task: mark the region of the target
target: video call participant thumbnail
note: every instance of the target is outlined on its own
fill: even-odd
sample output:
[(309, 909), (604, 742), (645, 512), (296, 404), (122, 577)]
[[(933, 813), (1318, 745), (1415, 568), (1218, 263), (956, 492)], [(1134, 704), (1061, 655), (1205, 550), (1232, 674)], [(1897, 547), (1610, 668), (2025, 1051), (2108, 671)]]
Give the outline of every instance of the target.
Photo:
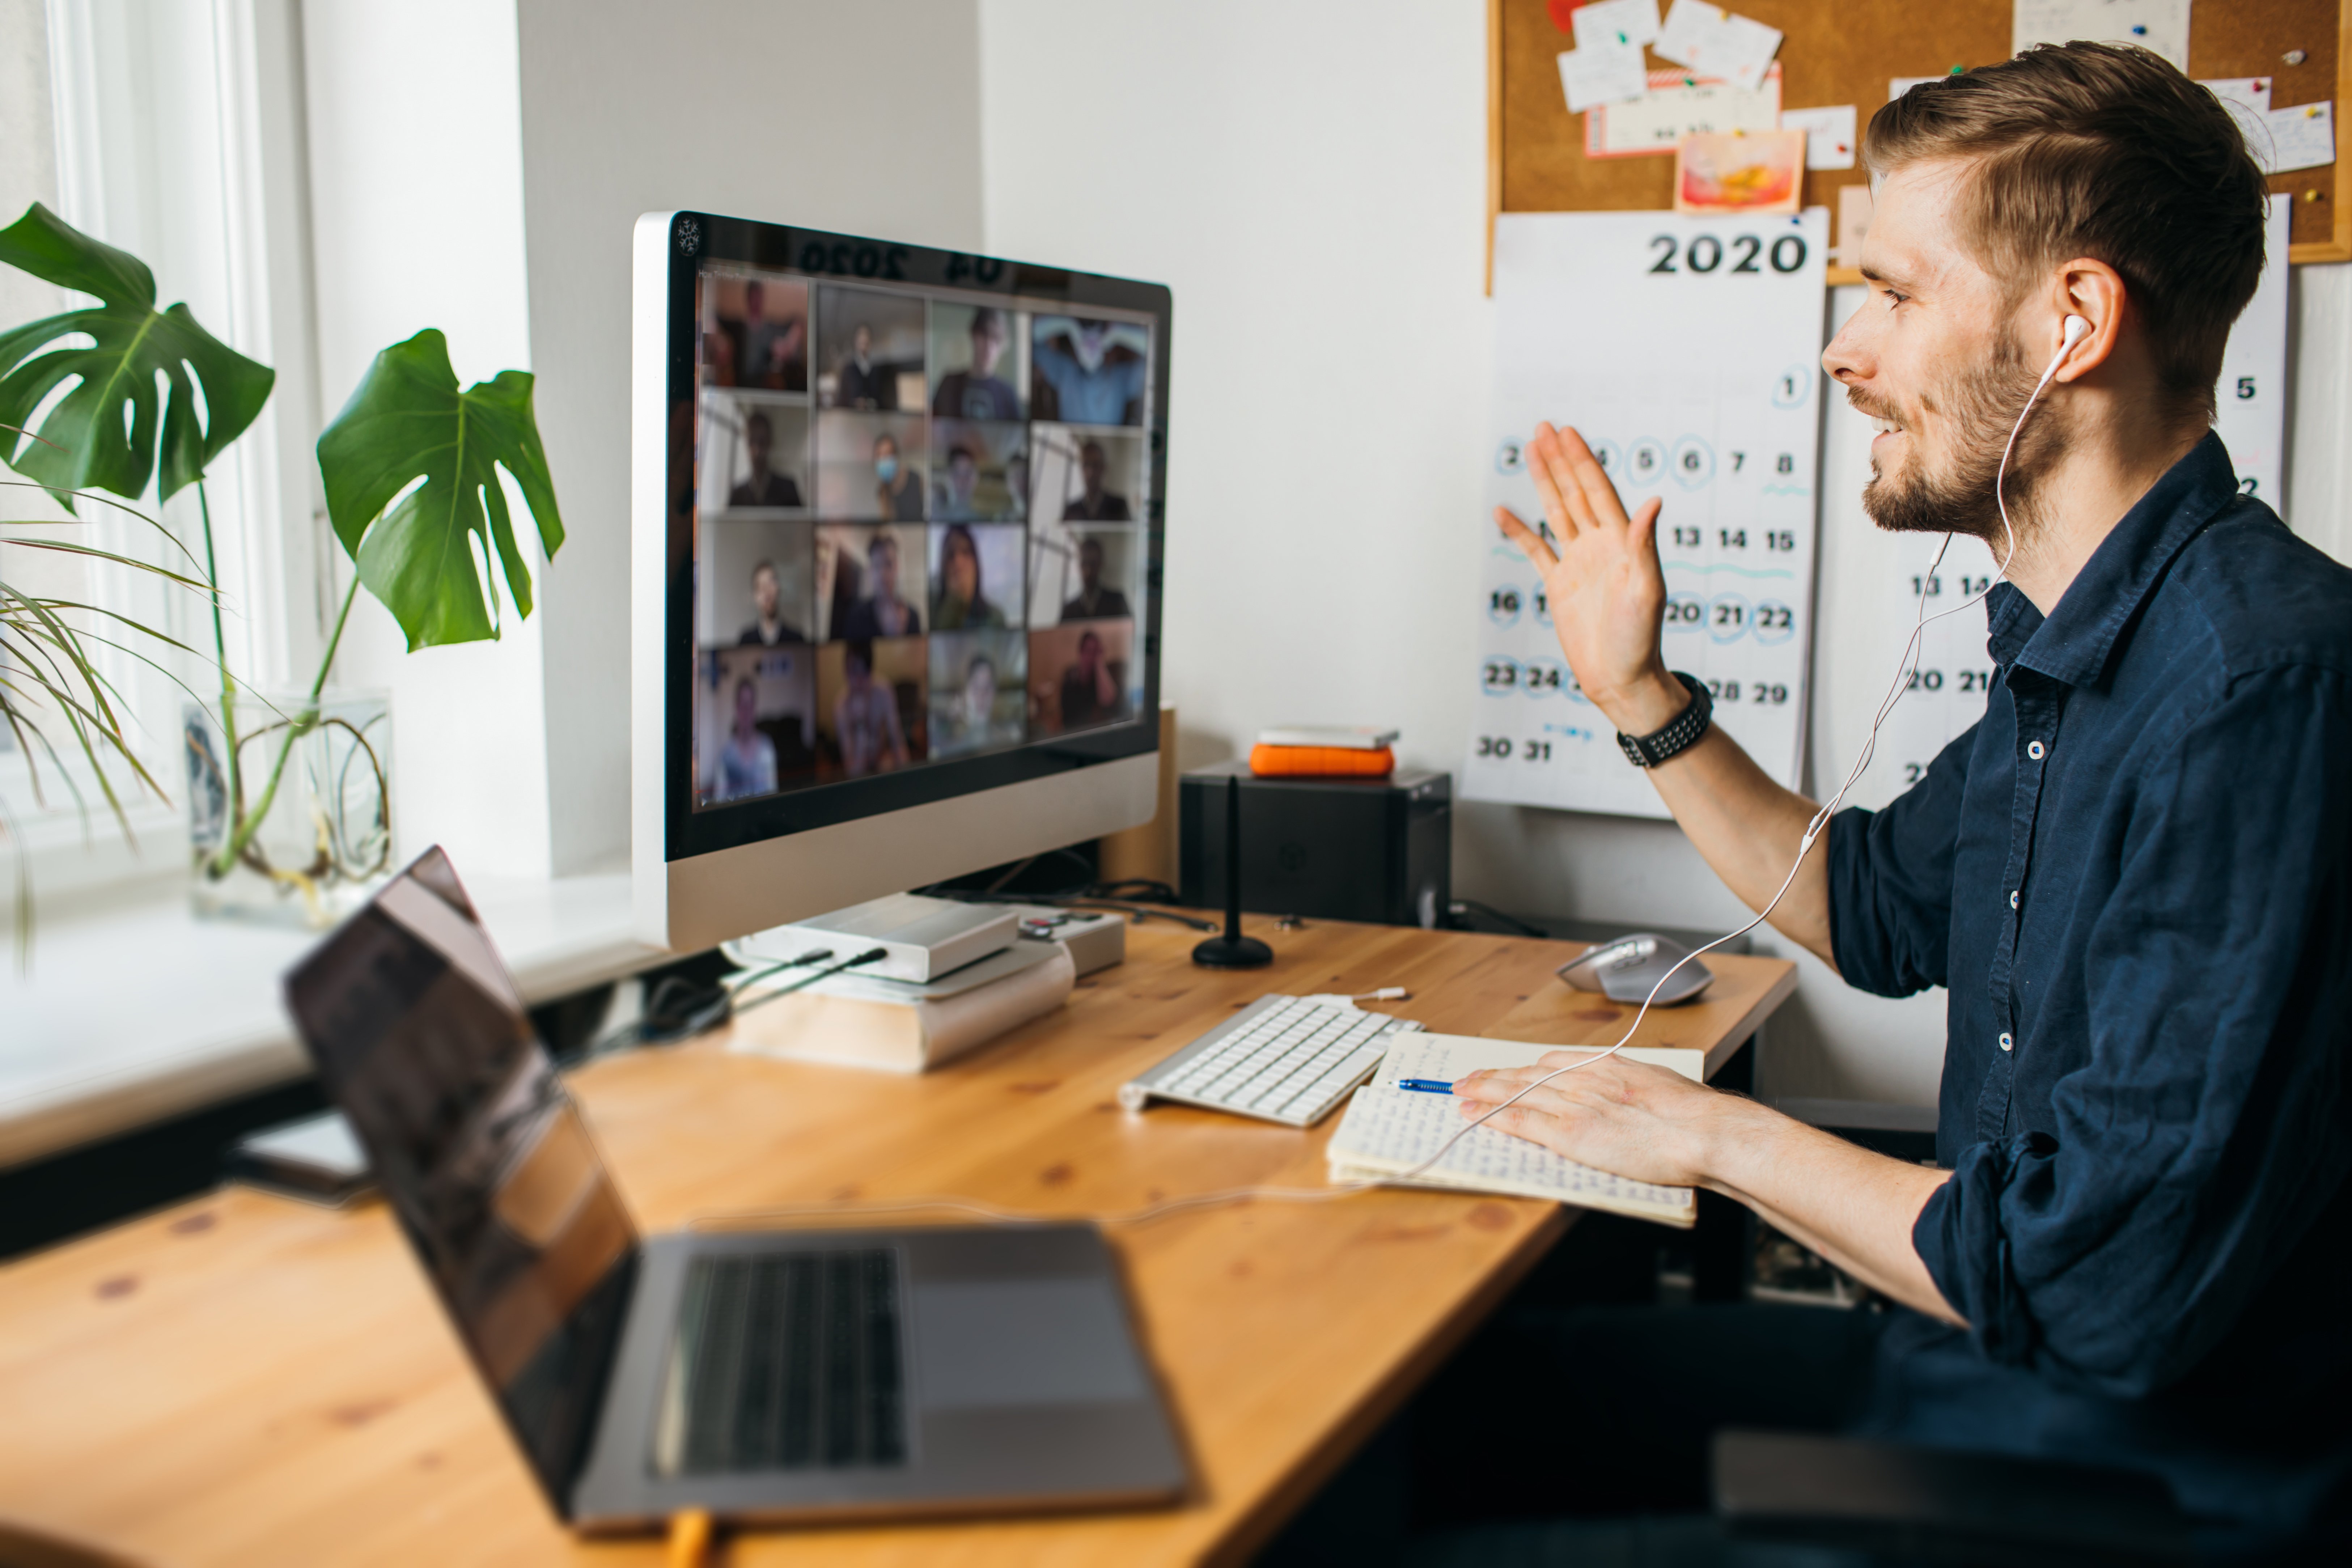
[(1146, 333), (1135, 324), (1062, 316), (1035, 317), (1032, 384), (1032, 417), (1070, 424), (1108, 426), (1140, 425), (1149, 365)]
[[(864, 548), (864, 571), (858, 574), (854, 560), (835, 561), (836, 602), (843, 605), (832, 636), (835, 638), (875, 638), (920, 636), (924, 629), (922, 613), (908, 598), (901, 584), (903, 558), (898, 531), (888, 528), (874, 529)], [(841, 550), (853, 531), (829, 530), (836, 550)]]
[[(938, 416), (979, 421), (1016, 421), (1024, 417), (1021, 399), (1013, 386), (997, 373), (1020, 327), (1022, 317), (991, 307), (972, 308), (964, 346), (969, 355), (964, 367), (950, 371), (941, 376), (931, 402), (931, 412)], [(935, 339), (934, 353), (945, 363), (953, 350)], [(934, 321), (954, 315), (955, 307), (934, 306)]]
[(1058, 733), (1120, 721), (1131, 716), (1135, 700), (1128, 685), (1134, 638), (1134, 622), (1123, 619), (1073, 623), (1034, 632), (1030, 638), (1032, 718), (1037, 733)]
[(698, 798), (700, 805), (717, 805), (773, 793), (787, 780), (811, 772), (816, 760), (807, 727), (814, 679), (808, 654), (787, 649), (719, 649), (706, 656), (702, 699), (698, 710)]
[(1013, 623), (1001, 604), (990, 596), (990, 582), (997, 584), (1005, 602), (1017, 608), (1021, 603), (1022, 556), (1025, 531), (1015, 525), (968, 525), (959, 523), (933, 530), (938, 546), (932, 570), (932, 627), (935, 632), (1003, 628)]
[(922, 412), (926, 303), (917, 297), (822, 285), (816, 290), (820, 363), (819, 396), (824, 406), (847, 410)]
[(1079, 592), (1062, 605), (1059, 618), (1063, 623), (1131, 616), (1129, 599), (1120, 589), (1104, 584), (1106, 549), (1102, 539), (1089, 534), (1079, 539), (1076, 554), (1080, 583)]
[(704, 370), (709, 384), (806, 392), (807, 289), (805, 283), (755, 279), (710, 280), (715, 290), (715, 330), (704, 333)]
[(1127, 497), (1106, 489), (1108, 458), (1102, 442), (1089, 438), (1080, 445), (1081, 494), (1065, 502), (1061, 519), (1066, 521), (1130, 521), (1133, 518)]
[(931, 687), (930, 734), (933, 756), (946, 757), (1022, 742), (1026, 733), (1026, 637), (1019, 632), (990, 630), (931, 637), (929, 651)]
[(1017, 423), (989, 423), (935, 417), (932, 421), (932, 467), (935, 476), (929, 511), (932, 521), (991, 521), (1019, 518), (1025, 509), (1027, 426)]
[(798, 484), (791, 474), (775, 470), (771, 465), (775, 444), (773, 425), (768, 412), (755, 407), (749, 412), (743, 422), (743, 440), (750, 473), (731, 489), (729, 500), (730, 508), (799, 508), (803, 504)]
[(898, 770), (925, 756), (923, 700), (927, 684), (926, 641), (920, 638), (875, 639), (858, 638), (824, 647), (819, 659), (818, 701), (824, 744), (824, 771), (827, 776), (854, 778)]
[(804, 643), (807, 639), (801, 629), (783, 618), (781, 577), (775, 563), (763, 559), (754, 566), (751, 580), (751, 591), (754, 607), (754, 619), (744, 626), (738, 642), (742, 646), (772, 646)]
[(876, 437), (873, 447), (873, 463), (876, 479), (877, 514), (889, 521), (919, 521), (923, 515), (922, 480), (919, 470), (902, 461), (896, 437), (885, 434)]

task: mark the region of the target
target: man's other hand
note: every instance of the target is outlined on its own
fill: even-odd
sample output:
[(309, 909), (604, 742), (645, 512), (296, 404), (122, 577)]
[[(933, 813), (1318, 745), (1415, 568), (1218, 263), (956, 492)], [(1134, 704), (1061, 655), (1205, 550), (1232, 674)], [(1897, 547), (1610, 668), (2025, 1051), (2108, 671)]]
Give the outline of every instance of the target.
[[(1553, 1078), (1495, 1116), (1486, 1124), (1539, 1144), (1570, 1160), (1632, 1180), (1671, 1185), (1706, 1185), (1711, 1181), (1709, 1151), (1727, 1121), (1751, 1103), (1706, 1087), (1663, 1068), (1612, 1056)], [(1536, 1067), (1475, 1072), (1454, 1084), (1460, 1111), (1466, 1119), (1482, 1115), (1555, 1070), (1591, 1057), (1590, 1051), (1549, 1052)]]

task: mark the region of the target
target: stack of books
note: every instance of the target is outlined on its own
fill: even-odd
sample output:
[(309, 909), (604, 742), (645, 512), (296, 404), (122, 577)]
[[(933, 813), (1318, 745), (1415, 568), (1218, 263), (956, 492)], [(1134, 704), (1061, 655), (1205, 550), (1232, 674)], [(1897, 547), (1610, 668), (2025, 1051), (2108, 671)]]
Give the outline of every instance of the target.
[(1258, 777), (1387, 777), (1394, 769), (1393, 745), (1399, 735), (1398, 731), (1368, 727), (1283, 726), (1262, 731), (1249, 757), (1252, 773)]

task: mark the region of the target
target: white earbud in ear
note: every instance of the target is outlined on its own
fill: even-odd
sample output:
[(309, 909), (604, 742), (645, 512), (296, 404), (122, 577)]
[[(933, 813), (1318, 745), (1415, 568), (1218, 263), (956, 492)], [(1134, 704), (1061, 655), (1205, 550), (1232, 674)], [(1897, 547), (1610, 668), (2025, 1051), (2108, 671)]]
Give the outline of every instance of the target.
[(2067, 315), (2063, 321), (2063, 342), (2045, 371), (2043, 379), (2046, 383), (2056, 372), (2076, 343), (2090, 332), (2091, 325), (2087, 320), (2077, 315)]

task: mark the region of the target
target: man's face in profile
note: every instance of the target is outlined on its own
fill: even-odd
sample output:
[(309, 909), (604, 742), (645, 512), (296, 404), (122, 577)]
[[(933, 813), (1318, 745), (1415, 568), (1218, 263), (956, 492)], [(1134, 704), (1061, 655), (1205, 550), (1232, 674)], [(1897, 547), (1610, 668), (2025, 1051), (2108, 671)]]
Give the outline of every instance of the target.
[[(1864, 244), (1860, 265), (1871, 288), (1867, 300), (1843, 326), (1822, 358), (1824, 366), (1845, 387), (1849, 403), (1879, 425), (1869, 448), (1873, 477), (1863, 495), (1864, 509), (1881, 528), (1895, 531), (1958, 531), (1993, 541), (2002, 531), (1994, 486), (2003, 447), (2035, 384), (2036, 371), (2014, 328), (2015, 311), (2002, 287), (1962, 242), (1963, 165), (1948, 160), (1906, 165), (1883, 181)], [(2022, 447), (2011, 462), (2011, 500), (2016, 500)], [(2039, 432), (2045, 439), (2059, 430), (2043, 423)]]
[(1083, 542), (1079, 547), (1078, 561), (1082, 584), (1090, 594), (1098, 588), (1104, 560), (1103, 549), (1098, 542), (1089, 539)]
[(777, 574), (772, 566), (763, 563), (754, 570), (751, 585), (757, 614), (762, 622), (772, 622), (776, 620), (780, 600), (780, 585)]
[(874, 580), (873, 596), (879, 601), (894, 598), (898, 592), (898, 558), (896, 544), (888, 534), (877, 535), (869, 550), (869, 564)]

